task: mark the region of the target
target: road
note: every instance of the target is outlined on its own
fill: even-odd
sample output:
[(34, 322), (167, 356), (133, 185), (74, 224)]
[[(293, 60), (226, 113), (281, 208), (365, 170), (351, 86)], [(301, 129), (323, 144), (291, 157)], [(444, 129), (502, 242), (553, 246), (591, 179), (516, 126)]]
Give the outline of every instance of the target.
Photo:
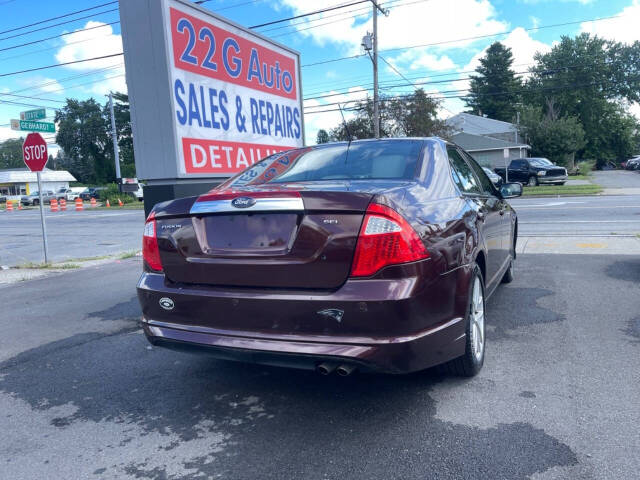
[(640, 171), (611, 170), (609, 171), (597, 171), (591, 172), (594, 178), (594, 182), (606, 188), (615, 188), (619, 189), (624, 188), (636, 188), (640, 189)]
[[(114, 208), (113, 211), (87, 209), (81, 212), (75, 212), (70, 204), (68, 211), (55, 213), (47, 212), (45, 216), (48, 234), (50, 261), (58, 262), (73, 259), (99, 256), (120, 253), (126, 251), (141, 249), (141, 235), (144, 219), (144, 210), (118, 210)], [(14, 266), (31, 262), (40, 263), (44, 261), (43, 255), (42, 234), (39, 209), (33, 209), (9, 212), (0, 211), (0, 265)]]
[(517, 212), (519, 223), (519, 234), (528, 236), (535, 235), (594, 235), (627, 234), (634, 235), (640, 232), (640, 195), (613, 195), (611, 196), (598, 196), (547, 198), (519, 198), (509, 201)]
[(640, 313), (638, 309), (640, 255), (519, 255), (514, 283), (501, 287), (488, 303), (488, 348), (485, 369), (474, 379), (442, 377), (430, 371), (407, 376), (363, 375), (322, 377), (310, 372), (231, 363), (150, 347), (136, 323), (140, 313), (134, 289), (140, 268), (139, 258), (0, 287), (0, 432), (0, 477), (14, 480), (40, 478), (97, 478), (360, 479), (383, 478), (424, 479), (635, 479), (640, 468), (637, 422), (640, 415), (640, 375), (637, 365), (640, 346)]

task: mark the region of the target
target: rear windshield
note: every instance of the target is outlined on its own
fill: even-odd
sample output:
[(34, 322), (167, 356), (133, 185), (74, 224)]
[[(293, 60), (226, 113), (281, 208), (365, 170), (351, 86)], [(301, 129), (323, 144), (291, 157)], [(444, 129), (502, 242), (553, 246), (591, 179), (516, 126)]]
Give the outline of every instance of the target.
[(331, 145), (295, 150), (273, 155), (252, 166), (230, 181), (226, 186), (253, 185), (267, 183), (302, 182), (333, 180), (382, 179), (414, 179), (422, 142), (416, 140), (396, 141), (382, 141), (351, 144), (348, 148), (347, 144)]

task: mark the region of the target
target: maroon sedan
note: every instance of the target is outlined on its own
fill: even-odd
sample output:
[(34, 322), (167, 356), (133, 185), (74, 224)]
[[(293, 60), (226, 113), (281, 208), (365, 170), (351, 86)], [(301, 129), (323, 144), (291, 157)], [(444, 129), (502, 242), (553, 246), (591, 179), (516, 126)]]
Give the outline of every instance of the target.
[(485, 350), (485, 302), (501, 282), (512, 281), (517, 232), (517, 216), (505, 199), (522, 194), (521, 184), (503, 184), (499, 192), (478, 164), (461, 148), (437, 138), (368, 140), (328, 144), (280, 153), (263, 160), (204, 195), (158, 203), (146, 220), (143, 241), (144, 270), (137, 287), (143, 314), (143, 328), (151, 344), (177, 349), (202, 350), (219, 358), (312, 369), (325, 373), (349, 374), (355, 370), (406, 373), (445, 363), (451, 373), (473, 376), (482, 368)]

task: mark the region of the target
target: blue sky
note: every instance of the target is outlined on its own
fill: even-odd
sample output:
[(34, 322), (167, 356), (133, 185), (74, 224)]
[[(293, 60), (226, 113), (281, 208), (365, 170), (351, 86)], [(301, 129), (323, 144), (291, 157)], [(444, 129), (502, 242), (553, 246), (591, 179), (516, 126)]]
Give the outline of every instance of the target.
[[(525, 71), (531, 63), (534, 52), (547, 50), (563, 35), (573, 35), (586, 30), (624, 43), (640, 39), (640, 0), (388, 0), (381, 3), (389, 8), (389, 15), (379, 19), (379, 41), (382, 56), (412, 82), (446, 81), (466, 77), (465, 71), (474, 69), (484, 49), (495, 40), (501, 40), (513, 49), (517, 71)], [(361, 54), (360, 40), (371, 24), (370, 7), (365, 3), (294, 21), (296, 25), (278, 24), (256, 30), (300, 51), (304, 97), (333, 96), (305, 101), (307, 142), (314, 143), (317, 129), (334, 127), (340, 121), (338, 112), (310, 113), (335, 108), (331, 103), (351, 101), (365, 97), (371, 85), (371, 61), (365, 57), (310, 66), (305, 65), (330, 59)], [(119, 20), (116, 3), (25, 29), (0, 34), (0, 61), (0, 74), (58, 63), (121, 52), (120, 25), (103, 26)], [(10, 119), (32, 106), (7, 103), (12, 102), (48, 107), (49, 115), (68, 97), (84, 99), (92, 96), (102, 103), (108, 90), (124, 91), (126, 87), (121, 56), (88, 63), (0, 77), (0, 141), (17, 135), (7, 127)], [(211, 0), (203, 5), (243, 25), (249, 26), (353, 1), (333, 0), (318, 2), (299, 0)], [(103, 4), (109, 0), (68, 0), (52, 2), (47, 0), (0, 0), (0, 32), (70, 12)], [(381, 61), (380, 78), (382, 92), (392, 94), (405, 93), (412, 90), (398, 74)], [(423, 85), (432, 94), (467, 88), (466, 81)], [(441, 115), (447, 116), (462, 110), (465, 104), (459, 99), (451, 98), (444, 101)], [(621, 14), (620, 18), (535, 30), (531, 28), (605, 17)], [(24, 43), (65, 33), (71, 34), (32, 45), (10, 48)], [(9, 37), (70, 20), (71, 22), (12, 38)], [(489, 35), (505, 31), (512, 33), (473, 40), (463, 40), (472, 37)], [(97, 27), (88, 31), (72, 33), (86, 27)], [(441, 45), (414, 47), (437, 42)], [(640, 113), (635, 104), (631, 110)], [(21, 98), (17, 94), (38, 99)]]

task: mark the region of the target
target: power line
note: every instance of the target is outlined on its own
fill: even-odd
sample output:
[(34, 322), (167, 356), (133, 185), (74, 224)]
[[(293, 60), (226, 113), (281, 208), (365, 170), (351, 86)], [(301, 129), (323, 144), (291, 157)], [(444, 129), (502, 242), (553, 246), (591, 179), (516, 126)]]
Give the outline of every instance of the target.
[(35, 29), (27, 31), (0, 38), (0, 42), (1, 41), (22, 36), (63, 25), (75, 22), (89, 18), (94, 18), (94, 16), (112, 12), (119, 10), (116, 8), (101, 12), (93, 13), (93, 14), (62, 22), (55, 24), (49, 25)]
[(271, 25), (280, 23), (305, 17), (322, 13), (363, 3), (369, 3), (370, 0), (359, 0), (354, 2), (344, 4), (340, 4), (314, 11), (290, 17), (248, 27), (248, 28), (253, 29)]
[(12, 76), (13, 75), (35, 71), (43, 70), (45, 69), (74, 64), (114, 57), (123, 55), (123, 52), (118, 53), (85, 59), (66, 62), (28, 69), (0, 74), (0, 77)]
[[(118, 3), (117, 0), (110, 2), (79, 10), (43, 20), (29, 24), (2, 31), (0, 31), (0, 34), (8, 33), (26, 28), (33, 26), (39, 25), (44, 23), (62, 18), (68, 17), (83, 12), (92, 10), (113, 4)], [(9, 3), (8, 1), (4, 3)]]
[(119, 21), (113, 21), (115, 22), (106, 23), (99, 25), (69, 32), (65, 32), (61, 34), (32, 41), (8, 47), (0, 48), (0, 52), (35, 44), (69, 35), (76, 33), (102, 28), (120, 23)]
[[(521, 28), (525, 31), (535, 31), (543, 29), (552, 28), (590, 22), (602, 21), (629, 16), (627, 15), (614, 15), (616, 16), (603, 17), (591, 19), (553, 24), (527, 28), (520, 27), (502, 32), (455, 39), (423, 44), (414, 45), (402, 47), (397, 47), (381, 50), (379, 52), (388, 52), (433, 46), (472, 40), (487, 38), (509, 34)], [(300, 66), (307, 67), (321, 65), (334, 62), (357, 58), (365, 56), (364, 54), (359, 54), (320, 61)]]

